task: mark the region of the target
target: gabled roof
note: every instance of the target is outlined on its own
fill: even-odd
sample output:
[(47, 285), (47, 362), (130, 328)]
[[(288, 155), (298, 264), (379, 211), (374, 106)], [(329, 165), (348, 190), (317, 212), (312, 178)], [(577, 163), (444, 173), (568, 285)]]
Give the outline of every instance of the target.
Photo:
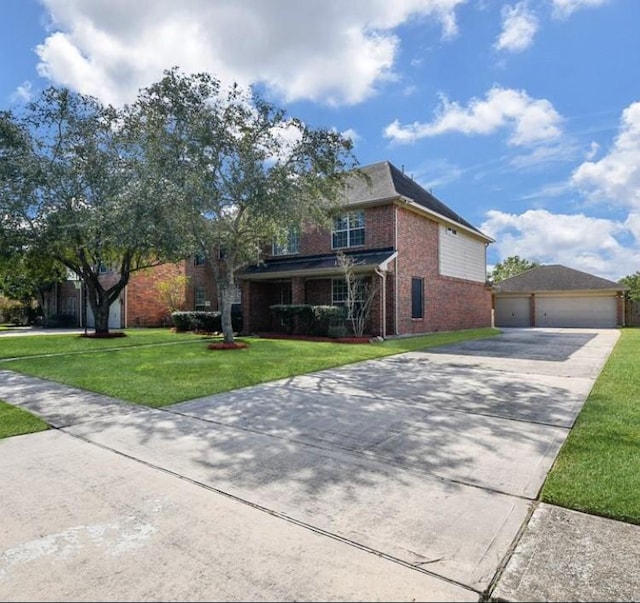
[[(272, 258), (257, 265), (248, 266), (237, 273), (238, 278), (252, 280), (267, 280), (277, 278), (288, 278), (294, 276), (326, 276), (342, 274), (342, 270), (337, 261), (337, 257), (335, 253), (294, 257)], [(363, 251), (345, 251), (345, 256), (349, 257), (354, 261), (353, 272), (370, 272), (377, 268), (386, 269), (387, 263), (397, 255), (392, 248), (385, 248)]]
[(529, 293), (539, 291), (576, 291), (599, 290), (610, 290), (623, 291), (625, 287), (615, 282), (587, 273), (560, 265), (547, 265), (537, 267), (499, 282), (494, 287), (495, 293)]
[(369, 179), (355, 177), (349, 181), (346, 194), (348, 198), (346, 205), (379, 200), (389, 200), (397, 198), (403, 198), (411, 201), (430, 212), (438, 215), (451, 222), (461, 225), (488, 240), (492, 240), (456, 212), (443, 203), (388, 161), (383, 161), (358, 168), (358, 170), (366, 175)]

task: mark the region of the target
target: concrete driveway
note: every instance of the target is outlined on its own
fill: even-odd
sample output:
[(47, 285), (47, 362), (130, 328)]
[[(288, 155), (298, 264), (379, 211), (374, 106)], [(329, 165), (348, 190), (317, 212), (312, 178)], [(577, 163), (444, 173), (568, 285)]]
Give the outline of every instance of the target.
[(497, 337), (375, 360), (190, 401), (160, 410), (138, 407), (0, 370), (0, 398), (31, 409), (60, 429), (0, 441), (0, 470), (10, 487), (0, 494), (3, 511), (0, 536), (0, 600), (421, 600), (477, 600), (488, 590), (529, 518), (542, 483), (619, 334), (617, 330), (511, 329)]

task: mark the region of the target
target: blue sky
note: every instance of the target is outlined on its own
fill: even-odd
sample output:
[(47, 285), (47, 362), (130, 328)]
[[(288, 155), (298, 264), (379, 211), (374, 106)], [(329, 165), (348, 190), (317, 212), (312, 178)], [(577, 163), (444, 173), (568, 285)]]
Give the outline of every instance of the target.
[(495, 240), (487, 252), (490, 266), (513, 254), (545, 264), (558, 263), (615, 280), (640, 269), (640, 0), (621, 0), (315, 0), (3, 0), (0, 27), (0, 109), (16, 108), (50, 84), (63, 85), (116, 104), (131, 100), (138, 89), (160, 78), (164, 69), (178, 65), (184, 72), (209, 71), (224, 82), (257, 86), (264, 96), (314, 127), (333, 128), (354, 138), (356, 155), (361, 165), (388, 159)]

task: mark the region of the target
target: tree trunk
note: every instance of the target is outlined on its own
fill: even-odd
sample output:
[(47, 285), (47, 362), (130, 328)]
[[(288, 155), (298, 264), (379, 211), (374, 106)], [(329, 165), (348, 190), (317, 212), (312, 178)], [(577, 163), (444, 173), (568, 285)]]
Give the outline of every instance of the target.
[(235, 294), (235, 282), (233, 269), (227, 263), (225, 272), (221, 281), (222, 285), (221, 290), (222, 306), (221, 323), (223, 334), (223, 341), (226, 343), (234, 343), (234, 333), (231, 314), (233, 302)]

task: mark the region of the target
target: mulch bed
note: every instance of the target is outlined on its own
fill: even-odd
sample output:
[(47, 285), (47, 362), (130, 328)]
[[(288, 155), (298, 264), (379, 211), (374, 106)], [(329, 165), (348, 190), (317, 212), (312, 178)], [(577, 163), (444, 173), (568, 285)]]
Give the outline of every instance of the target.
[(249, 347), (248, 343), (242, 342), (234, 342), (232, 343), (218, 342), (216, 343), (212, 343), (207, 346), (208, 349), (213, 350), (219, 350), (240, 349), (244, 349)]
[(93, 338), (104, 338), (106, 339), (111, 338), (115, 338), (126, 337), (127, 335), (126, 333), (117, 331), (112, 331), (105, 333), (96, 333), (98, 332), (90, 333), (85, 333), (80, 335), (80, 337)]

